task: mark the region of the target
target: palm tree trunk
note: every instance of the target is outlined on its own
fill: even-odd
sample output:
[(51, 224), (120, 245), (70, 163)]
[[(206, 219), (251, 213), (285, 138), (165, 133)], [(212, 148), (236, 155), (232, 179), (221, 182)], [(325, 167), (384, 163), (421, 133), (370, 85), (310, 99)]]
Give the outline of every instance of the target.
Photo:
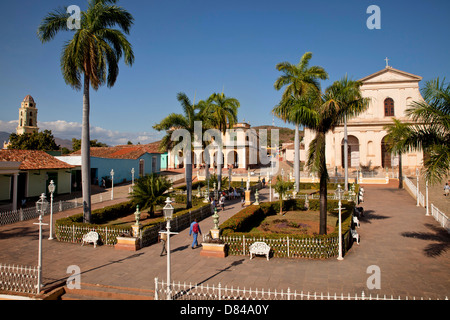
[(402, 154), (403, 153), (399, 152), (399, 183), (398, 187), (399, 189), (403, 189), (403, 185), (402, 168)]
[(295, 183), (295, 190), (298, 194), (299, 191), (300, 173), (300, 160), (299, 155), (300, 151), (299, 132), (299, 126), (296, 122), (295, 127), (295, 132), (294, 153), (294, 163)]
[(186, 194), (187, 198), (186, 199), (186, 207), (187, 209), (192, 208), (192, 174), (193, 170), (192, 159), (193, 152), (191, 151), (186, 153), (185, 166), (185, 172), (186, 190)]
[(90, 125), (89, 121), (90, 105), (89, 89), (90, 81), (89, 77), (85, 74), (84, 80), (83, 103), (82, 126), (81, 148), (82, 166), (82, 185), (83, 207), (83, 219), (84, 223), (91, 223), (91, 179), (90, 156)]
[(326, 149), (325, 142), (325, 134), (323, 134), (321, 138), (322, 142), (320, 156), (320, 162), (321, 162), (319, 171), (320, 177), (320, 218), (319, 235), (326, 235), (327, 233), (327, 179), (328, 176), (327, 171), (326, 162), (325, 147)]
[(322, 235), (326, 235), (327, 233), (327, 182), (326, 173), (321, 173), (320, 178), (320, 221), (319, 234)]

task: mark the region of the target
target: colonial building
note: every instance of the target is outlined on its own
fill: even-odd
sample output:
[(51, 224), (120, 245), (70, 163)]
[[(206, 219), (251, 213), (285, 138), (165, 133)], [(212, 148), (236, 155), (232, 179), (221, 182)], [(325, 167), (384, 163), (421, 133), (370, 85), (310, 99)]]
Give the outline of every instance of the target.
[[(18, 125), (16, 129), (16, 134), (19, 135), (26, 133), (32, 133), (40, 131), (37, 125), (37, 111), (36, 104), (32, 96), (28, 95), (22, 100), (19, 110), (19, 118)], [(5, 140), (3, 144), (3, 149), (7, 149), (10, 143)]]
[[(374, 169), (398, 167), (398, 157), (387, 150), (386, 141), (387, 132), (383, 127), (393, 123), (392, 118), (396, 118), (403, 122), (410, 123), (411, 119), (405, 115), (405, 111), (413, 101), (419, 101), (423, 100), (419, 90), (419, 83), (422, 77), (387, 66), (384, 69), (360, 79), (362, 83), (361, 90), (362, 96), (370, 99), (368, 109), (363, 113), (347, 122), (348, 142), (348, 167), (356, 169), (363, 167)], [(344, 164), (344, 126), (340, 125), (332, 132), (328, 133), (326, 137), (326, 161), (328, 169), (342, 168)], [(402, 164), (405, 169), (414, 169), (422, 166), (423, 152), (410, 152), (402, 155)], [(310, 142), (315, 138), (315, 132), (305, 128), (305, 150), (308, 150)], [(301, 161), (306, 161), (305, 153), (302, 153)]]
[(38, 132), (39, 128), (37, 126), (37, 115), (38, 111), (36, 107), (36, 104), (33, 98), (29, 95), (27, 95), (22, 102), (19, 111), (19, 123), (16, 132), (18, 135), (26, 133), (31, 133)]
[(37, 197), (43, 193), (47, 193), (49, 183), (53, 180), (56, 186), (55, 194), (65, 194), (71, 192), (71, 173), (74, 166), (61, 161), (43, 151), (31, 150), (0, 150), (0, 201), (12, 201), (13, 209), (17, 209), (17, 203), (27, 198)]
[[(224, 134), (221, 136), (223, 144), (222, 153), (222, 160), (218, 159), (219, 151), (218, 144), (214, 141), (205, 148), (200, 141), (193, 142), (193, 161), (194, 167), (199, 168), (203, 167), (207, 162), (207, 155), (209, 155), (210, 167), (216, 167), (220, 162), (224, 168), (231, 166), (235, 168), (247, 169), (251, 166), (261, 164), (261, 156), (264, 152), (259, 152), (259, 134), (256, 130), (252, 129), (249, 123), (244, 121), (236, 124)], [(168, 169), (184, 168), (184, 156), (182, 150), (174, 149), (168, 151)]]

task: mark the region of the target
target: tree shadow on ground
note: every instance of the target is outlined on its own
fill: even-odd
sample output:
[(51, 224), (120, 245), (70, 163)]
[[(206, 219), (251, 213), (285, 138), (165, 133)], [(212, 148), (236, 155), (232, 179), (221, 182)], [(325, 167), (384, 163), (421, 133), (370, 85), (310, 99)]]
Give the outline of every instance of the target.
[(424, 252), (427, 257), (437, 257), (441, 255), (447, 251), (450, 247), (450, 235), (447, 231), (440, 227), (430, 224), (425, 224), (425, 226), (433, 232), (403, 232), (401, 235), (405, 237), (419, 239), (429, 241), (433, 241), (434, 243), (429, 244), (424, 248)]
[(360, 220), (361, 223), (368, 223), (370, 224), (372, 220), (382, 220), (391, 218), (391, 216), (387, 216), (376, 214), (374, 210), (365, 210), (364, 213), (364, 215)]

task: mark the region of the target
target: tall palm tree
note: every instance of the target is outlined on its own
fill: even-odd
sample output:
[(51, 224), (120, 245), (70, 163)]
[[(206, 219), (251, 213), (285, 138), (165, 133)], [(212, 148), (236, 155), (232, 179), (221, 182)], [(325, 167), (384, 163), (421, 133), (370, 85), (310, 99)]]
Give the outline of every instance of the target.
[(368, 103), (368, 99), (355, 99), (351, 100), (347, 96), (353, 90), (348, 90), (347, 85), (358, 87), (358, 83), (351, 82), (344, 78), (343, 80), (334, 82), (331, 86), (327, 88), (324, 94), (319, 93), (314, 90), (309, 91), (308, 95), (302, 99), (291, 100), (299, 106), (297, 113), (300, 123), (315, 132), (315, 137), (309, 145), (307, 162), (306, 164), (311, 171), (317, 172), (320, 178), (320, 221), (319, 234), (326, 234), (327, 220), (327, 183), (329, 179), (326, 163), (326, 158), (325, 154), (326, 146), (326, 134), (334, 129), (343, 123), (345, 118), (353, 117), (366, 110)]
[[(131, 66), (135, 60), (131, 45), (124, 34), (128, 34), (133, 23), (134, 19), (130, 13), (124, 9), (115, 5), (116, 0), (89, 0), (87, 10), (81, 13), (80, 29), (76, 29), (71, 40), (65, 43), (61, 56), (61, 69), (65, 82), (73, 88), (80, 91), (83, 86), (82, 146), (82, 187), (84, 222), (91, 222), (91, 196), (90, 185), (91, 181), (90, 158), (90, 139), (89, 124), (90, 100), (89, 85), (96, 91), (106, 83), (110, 89), (115, 84), (119, 71), (119, 62), (123, 55), (125, 64)], [(61, 31), (68, 31), (67, 22), (70, 16), (66, 9), (58, 9), (46, 15), (37, 30), (39, 39), (44, 43), (49, 42)], [(112, 29), (117, 25), (120, 29)]]
[(130, 196), (142, 210), (149, 208), (150, 217), (154, 218), (155, 209), (158, 204), (164, 203), (165, 198), (164, 193), (172, 186), (172, 182), (166, 178), (158, 175), (154, 173), (141, 178), (137, 180), (132, 193)]
[(407, 151), (407, 147), (405, 145), (406, 138), (410, 135), (411, 132), (409, 124), (400, 121), (400, 120), (393, 118), (393, 125), (389, 125), (384, 127), (388, 134), (386, 136), (388, 148), (389, 151), (395, 153), (393, 154), (398, 154), (399, 160), (398, 167), (399, 173), (399, 183), (398, 188), (401, 189), (403, 188), (402, 158), (402, 154)]
[(273, 109), (273, 114), (283, 120), (283, 121), (293, 123), (295, 126), (294, 153), (295, 191), (299, 192), (300, 172), (300, 148), (299, 129), (300, 123), (298, 118), (294, 116), (290, 118), (287, 111), (298, 105), (292, 101), (288, 102), (286, 101), (293, 98), (298, 99), (306, 96), (310, 90), (314, 90), (320, 93), (320, 86), (319, 79), (324, 80), (328, 79), (328, 74), (321, 66), (313, 66), (309, 67), (309, 63), (312, 56), (312, 52), (306, 52), (302, 57), (300, 61), (296, 66), (288, 62), (283, 62), (276, 65), (276, 69), (283, 73), (276, 81), (274, 84), (274, 89), (279, 90), (284, 87), (285, 87), (280, 104)]
[[(240, 105), (239, 101), (235, 98), (225, 96), (223, 92), (221, 93), (213, 93), (206, 101), (203, 108), (204, 118), (209, 119), (209, 125), (219, 130), (223, 134), (225, 134), (227, 129), (231, 129), (238, 120), (237, 115)], [(220, 143), (217, 153), (217, 162), (218, 190), (221, 190), (222, 170), (223, 163), (222, 162), (222, 149), (223, 143)]]
[(344, 156), (345, 184), (344, 189), (348, 192), (348, 149), (347, 126), (347, 118), (349, 117), (356, 116), (360, 112), (361, 108), (365, 110), (368, 99), (362, 97), (360, 89), (361, 84), (359, 81), (349, 80), (346, 74), (341, 80), (335, 82), (331, 88), (330, 86), (330, 91), (332, 91), (332, 98), (334, 102), (338, 104), (341, 108), (343, 107), (349, 110), (355, 110), (358, 112), (355, 114), (344, 114)]
[(187, 152), (183, 153), (185, 170), (185, 176), (187, 195), (187, 200), (186, 207), (191, 209), (192, 205), (192, 162), (193, 154), (192, 143), (194, 138), (195, 128), (195, 121), (202, 121), (203, 114), (199, 110), (198, 105), (194, 105), (190, 100), (185, 93), (177, 93), (177, 100), (180, 102), (183, 109), (183, 114), (178, 114), (174, 113), (170, 114), (159, 123), (154, 125), (153, 128), (159, 131), (166, 131), (166, 134), (161, 141), (160, 145), (161, 151), (173, 150), (175, 144), (172, 139), (172, 135), (176, 130), (180, 129), (184, 130), (188, 133), (189, 137), (185, 137), (188, 141), (183, 140), (180, 143)]
[(431, 183), (439, 183), (443, 179), (450, 174), (450, 83), (446, 83), (444, 78), (441, 82), (438, 78), (427, 82), (421, 91), (424, 101), (414, 101), (404, 113), (418, 123), (413, 125), (412, 124), (410, 133), (405, 141), (405, 145), (412, 150), (422, 150), (426, 156), (424, 161), (425, 179)]

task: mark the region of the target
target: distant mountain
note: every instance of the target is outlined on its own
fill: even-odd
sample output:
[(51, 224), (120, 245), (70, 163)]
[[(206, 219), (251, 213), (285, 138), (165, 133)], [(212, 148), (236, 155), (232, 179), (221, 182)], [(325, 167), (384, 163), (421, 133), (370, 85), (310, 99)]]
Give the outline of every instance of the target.
[(3, 146), (3, 142), (5, 142), (9, 141), (9, 137), (11, 133), (4, 132), (0, 132), (0, 150)]
[[(264, 126), (261, 126), (251, 127), (256, 130), (263, 129), (267, 129), (268, 139), (270, 136), (270, 130), (273, 129), (278, 129), (279, 131), (279, 140), (280, 144), (294, 142), (295, 136), (295, 130), (290, 128), (273, 126), (271, 125), (262, 125)], [(304, 136), (304, 132), (300, 130), (300, 137)]]

